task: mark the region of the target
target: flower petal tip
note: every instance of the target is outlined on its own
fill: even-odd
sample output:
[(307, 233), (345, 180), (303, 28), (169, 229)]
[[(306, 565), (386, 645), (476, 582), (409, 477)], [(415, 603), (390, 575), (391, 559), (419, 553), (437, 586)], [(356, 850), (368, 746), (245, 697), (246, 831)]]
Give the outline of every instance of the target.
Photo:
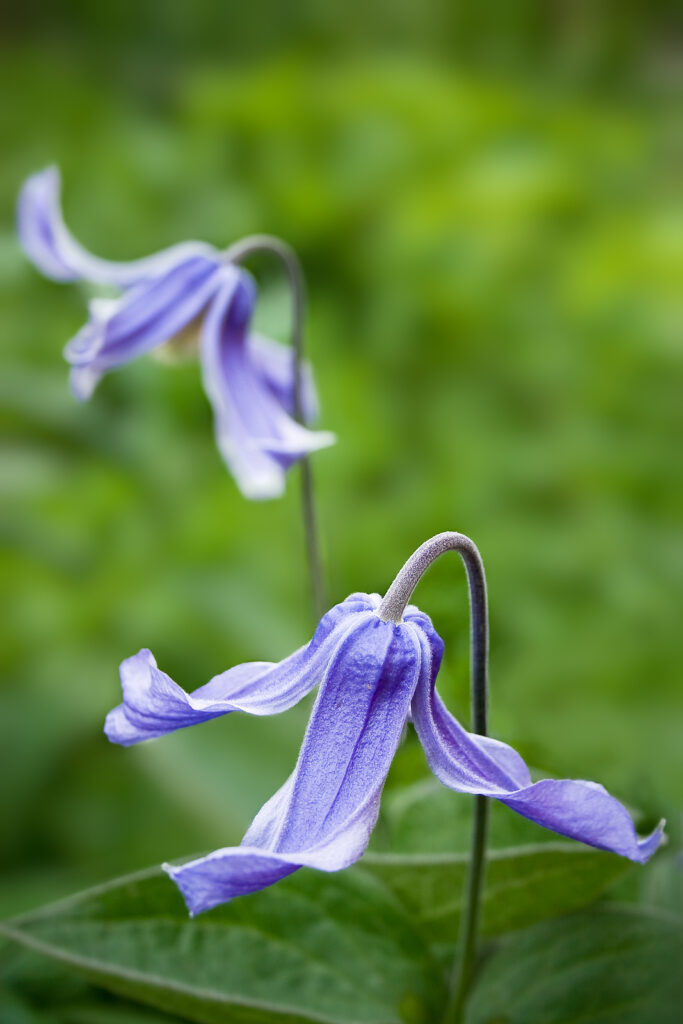
[(168, 862), (163, 862), (161, 865), (161, 869), (175, 882), (175, 874), (177, 873), (178, 869)]
[(161, 867), (178, 889), (185, 903), (190, 918), (194, 918), (205, 909), (210, 909), (210, 907), (205, 906), (193, 899), (191, 891), (186, 891), (179, 879), (182, 875), (182, 866), (176, 867), (167, 862), (163, 862)]
[(138, 731), (128, 720), (125, 714), (125, 709), (122, 703), (109, 712), (106, 717), (103, 729), (105, 735), (110, 743), (123, 746), (128, 746), (132, 745), (140, 739)]
[(60, 209), (61, 176), (56, 165), (51, 165), (29, 176), (20, 189), (17, 205), (17, 230), (19, 241), (27, 257), (47, 277), (57, 281), (66, 282), (74, 280), (78, 275), (64, 258), (60, 248), (60, 239), (64, 229)]
[(95, 370), (88, 366), (72, 367), (69, 376), (69, 384), (72, 395), (80, 402), (85, 403), (91, 398), (101, 378), (101, 374)]
[(123, 660), (120, 665), (120, 673), (122, 677), (128, 668), (134, 668), (138, 667), (143, 668), (147, 666), (156, 668), (157, 664), (156, 660), (150, 649), (146, 648), (141, 648), (137, 653)]
[(276, 470), (271, 473), (243, 475), (236, 477), (236, 483), (243, 497), (253, 501), (265, 501), (272, 500), (282, 497), (285, 491), (285, 472)]
[(317, 431), (315, 434), (317, 442), (315, 450), (332, 446), (337, 443), (338, 439), (336, 433), (329, 431)]
[(650, 835), (643, 839), (638, 841), (638, 845), (639, 855), (637, 859), (639, 863), (644, 864), (648, 862), (660, 846), (666, 845), (669, 839), (665, 833), (666, 819), (662, 818)]

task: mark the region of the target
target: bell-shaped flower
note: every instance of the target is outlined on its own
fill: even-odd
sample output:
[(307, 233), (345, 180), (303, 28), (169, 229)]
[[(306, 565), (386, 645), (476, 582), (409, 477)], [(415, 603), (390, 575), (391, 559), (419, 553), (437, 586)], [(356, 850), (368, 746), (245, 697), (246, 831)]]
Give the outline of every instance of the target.
[(238, 281), (228, 280), (209, 309), (202, 332), (201, 358), (204, 387), (213, 406), (217, 446), (244, 495), (255, 499), (276, 496), (283, 491), (286, 469), (307, 453), (334, 443), (334, 435), (327, 432), (313, 432), (300, 425), (285, 410), (293, 405), (293, 395), (275, 374), (266, 377), (253, 357), (249, 342), (249, 327), (255, 299), (255, 289), (249, 277), (240, 272)]
[[(53, 166), (32, 176), (23, 186), (18, 203), (18, 235), (26, 254), (45, 275), (59, 281), (84, 280), (96, 285), (114, 286), (122, 292), (117, 298), (99, 297), (90, 301), (88, 322), (65, 347), (65, 357), (71, 365), (70, 381), (73, 392), (81, 400), (89, 399), (103, 374), (198, 327), (202, 318), (211, 326), (204, 333), (200, 351), (204, 384), (216, 412), (219, 448), (246, 497), (273, 498), (283, 491), (285, 469), (306, 453), (334, 442), (333, 434), (311, 432), (294, 421), (294, 359), (289, 348), (250, 332), (249, 322), (254, 302), (254, 285), (249, 275), (225, 259), (217, 249), (200, 242), (185, 242), (146, 258), (127, 262), (106, 261), (91, 254), (74, 239), (64, 223), (60, 203), (60, 177)], [(303, 366), (301, 403), (304, 420), (310, 424), (317, 414), (317, 401), (309, 365)], [(249, 293), (249, 315), (242, 317), (239, 345), (236, 330), (220, 324), (221, 315), (234, 322), (237, 315), (231, 299), (244, 311), (244, 294)], [(259, 408), (249, 413), (246, 406), (254, 399)], [(235, 371), (242, 383), (227, 377)]]
[(128, 745), (238, 710), (259, 715), (278, 713), (290, 707), (319, 683), (320, 687), (295, 769), (285, 784), (260, 810), (239, 846), (222, 849), (178, 867), (164, 867), (178, 885), (192, 914), (273, 884), (303, 866), (332, 872), (349, 866), (363, 854), (377, 818), (382, 788), (406, 724), (412, 719), (432, 770), (445, 785), (457, 791), (494, 797), (540, 825), (594, 846), (644, 863), (656, 849), (662, 834), (661, 826), (646, 839), (639, 839), (626, 809), (600, 786), (590, 782), (545, 780), (532, 784), (525, 762), (512, 748), (497, 740), (468, 733), (446, 709), (434, 688), (444, 647), (429, 618), (412, 605), (407, 607), (399, 623), (381, 618), (379, 595), (354, 594), (323, 617), (311, 642), (279, 664), (257, 662), (236, 666), (189, 695), (158, 668), (149, 651), (142, 651), (121, 666), (124, 702), (109, 714), (104, 730), (111, 741)]

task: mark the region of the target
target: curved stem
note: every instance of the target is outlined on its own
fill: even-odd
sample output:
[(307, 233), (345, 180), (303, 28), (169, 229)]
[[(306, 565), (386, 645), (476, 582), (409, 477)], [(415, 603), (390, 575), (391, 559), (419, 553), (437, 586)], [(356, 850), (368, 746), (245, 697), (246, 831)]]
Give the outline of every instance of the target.
[[(456, 551), (464, 562), (467, 574), (470, 604), (471, 654), (471, 698), (472, 730), (479, 735), (487, 735), (488, 699), (488, 652), (489, 640), (487, 590), (483, 563), (477, 547), (471, 539), (460, 533), (446, 532), (433, 537), (418, 548), (401, 569), (379, 606), (378, 613), (384, 620), (399, 622), (414, 590), (422, 576), (436, 558), (448, 551)], [(477, 933), (484, 876), (489, 806), (487, 797), (475, 796), (471, 853), (465, 893), (465, 907), (461, 923), (457, 955), (453, 968), (444, 1024), (460, 1024), (475, 965)]]
[[(291, 343), (293, 351), (294, 398), (293, 409), (295, 421), (304, 425), (303, 402), (303, 325), (305, 302), (305, 282), (301, 265), (293, 248), (275, 236), (257, 234), (246, 237), (228, 248), (223, 255), (227, 262), (239, 263), (256, 253), (268, 252), (276, 256), (281, 262), (287, 274), (292, 298), (292, 312)], [(327, 600), (324, 586), (311, 463), (308, 455), (301, 459), (301, 487), (302, 513), (312, 596), (316, 615), (320, 619), (327, 608)]]
[(460, 555), (466, 568), (470, 601), (472, 730), (486, 736), (487, 726), (488, 671), (488, 609), (485, 573), (482, 559), (474, 542), (463, 534), (455, 532), (444, 532), (433, 537), (421, 545), (406, 562), (392, 583), (378, 609), (379, 618), (389, 621), (400, 622), (406, 606), (423, 574), (439, 556), (449, 551), (455, 551)]

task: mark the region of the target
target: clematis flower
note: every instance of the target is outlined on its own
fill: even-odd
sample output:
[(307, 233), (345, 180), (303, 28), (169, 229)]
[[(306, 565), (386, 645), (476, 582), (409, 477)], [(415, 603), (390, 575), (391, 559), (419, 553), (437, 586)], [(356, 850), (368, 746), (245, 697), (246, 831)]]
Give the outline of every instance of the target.
[[(89, 321), (65, 347), (65, 357), (71, 365), (70, 384), (77, 399), (88, 400), (104, 374), (196, 327), (202, 317), (205, 323), (200, 352), (204, 385), (216, 413), (216, 433), (220, 450), (245, 497), (270, 498), (283, 493), (285, 469), (306, 454), (335, 442), (332, 433), (311, 431), (294, 421), (294, 363), (289, 348), (251, 332), (249, 325), (255, 301), (255, 287), (250, 276), (211, 246), (200, 242), (184, 242), (149, 257), (125, 263), (99, 259), (81, 246), (68, 231), (61, 213), (59, 171), (52, 166), (30, 177), (21, 190), (18, 205), (18, 235), (26, 254), (45, 275), (60, 282), (84, 280), (96, 285), (114, 286), (122, 291), (118, 298), (98, 297), (89, 303)], [(317, 415), (317, 400), (309, 365), (303, 368), (302, 407), (305, 422), (311, 423)]]
[(235, 711), (265, 716), (286, 710), (319, 684), (319, 690), (294, 772), (258, 813), (239, 846), (221, 849), (178, 867), (163, 866), (181, 890), (191, 915), (275, 883), (303, 866), (329, 871), (344, 869), (362, 856), (376, 821), (384, 782), (407, 722), (412, 720), (433, 772), (451, 790), (494, 797), (540, 825), (590, 845), (644, 863), (660, 843), (662, 828), (639, 840), (627, 810), (601, 786), (591, 782), (547, 779), (533, 784), (523, 759), (506, 743), (467, 732), (447, 710), (434, 688), (444, 647), (428, 616), (409, 604), (398, 623), (380, 617), (380, 595), (354, 594), (325, 614), (311, 642), (278, 664), (259, 662), (237, 665), (189, 695), (163, 672), (145, 649), (122, 664), (123, 703), (109, 713), (104, 729), (110, 741), (128, 746)]
[(204, 387), (213, 406), (216, 437), (218, 448), (245, 496), (258, 499), (279, 494), (283, 489), (286, 470), (296, 461), (312, 451), (333, 444), (335, 436), (327, 432), (313, 432), (300, 425), (285, 411), (293, 405), (293, 395), (282, 378), (282, 366), (273, 361), (273, 372), (264, 373), (257, 358), (269, 363), (268, 350), (261, 347), (255, 361), (249, 342), (249, 326), (256, 295), (252, 280), (242, 272), (236, 271), (238, 280), (227, 280), (208, 311), (202, 333), (201, 358)]

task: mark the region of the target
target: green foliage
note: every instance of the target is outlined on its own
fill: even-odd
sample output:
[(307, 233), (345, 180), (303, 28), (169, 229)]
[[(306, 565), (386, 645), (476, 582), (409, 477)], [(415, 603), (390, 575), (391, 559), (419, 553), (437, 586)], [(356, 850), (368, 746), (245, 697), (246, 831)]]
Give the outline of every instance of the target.
[[(465, 795), (455, 794), (430, 775), (411, 784), (392, 787), (384, 798), (380, 826), (373, 837), (372, 847), (375, 851), (405, 854), (468, 854), (472, 828), (473, 802)], [(491, 799), (487, 845), (489, 849), (499, 850), (545, 843), (557, 840), (557, 836)]]
[[(338, 431), (339, 445), (314, 460), (334, 600), (355, 589), (384, 589), (405, 555), (429, 533), (455, 527), (474, 535), (487, 561), (492, 607), (492, 730), (557, 775), (594, 777), (676, 828), (680, 798), (676, 517), (679, 399), (673, 331), (676, 290), (672, 187), (662, 160), (671, 133), (664, 114), (613, 99), (609, 105), (403, 61), (319, 66), (307, 59), (219, 71), (195, 66), (178, 75), (163, 108), (90, 73), (85, 65), (18, 51), (2, 64), (11, 155), (0, 173), (0, 192), (9, 215), (23, 175), (54, 158), (64, 167), (67, 216), (82, 239), (107, 256), (134, 256), (191, 235), (221, 243), (263, 227), (286, 236), (302, 254), (312, 302), (307, 334), (321, 392), (324, 425)], [(252, 814), (292, 769), (306, 710), (271, 721), (221, 721), (138, 751), (111, 750), (100, 736), (105, 713), (118, 698), (119, 660), (148, 644), (164, 668), (189, 689), (240, 659), (283, 657), (311, 635), (294, 479), (284, 501), (257, 506), (241, 500), (215, 452), (208, 407), (192, 362), (170, 369), (145, 358), (109, 377), (86, 407), (70, 398), (60, 347), (84, 320), (79, 290), (47, 283), (21, 258), (8, 220), (2, 257), (4, 482), (2, 572), (12, 598), (2, 618), (2, 751), (13, 769), (2, 812), (15, 825), (5, 833), (0, 901), (7, 913), (125, 870), (237, 840)], [(440, 688), (455, 711), (466, 716), (467, 614), (459, 567), (445, 559), (423, 583), (415, 600), (432, 615), (447, 644)], [(259, 264), (263, 326), (286, 335), (286, 299), (269, 266)]]
[[(201, 1024), (235, 1021), (244, 1024), (346, 1024), (424, 1024), (440, 1019), (445, 993), (441, 969), (428, 950), (446, 940), (445, 961), (453, 956), (453, 933), (443, 920), (452, 916), (452, 888), (462, 884), (462, 860), (442, 856), (437, 864), (414, 854), (392, 862), (390, 855), (367, 855), (359, 868), (331, 875), (303, 870), (268, 890), (235, 901), (191, 920), (173, 883), (158, 870), (141, 873), (93, 889), (8, 923), (1, 931), (27, 949), (47, 955), (105, 989)], [(485, 961), (476, 981), (467, 1024), (569, 1024), (597, 1021), (618, 1011), (625, 1024), (675, 1024), (680, 1003), (681, 921), (669, 914), (615, 905), (552, 920), (504, 938)], [(616, 859), (551, 843), (531, 851), (499, 851), (490, 862), (486, 907), (486, 931), (503, 931), (548, 913), (547, 901), (555, 899), (554, 912), (587, 903), (606, 882)], [(601, 856), (607, 865), (600, 874), (596, 858)], [(406, 910), (389, 893), (393, 888)], [(508, 869), (498, 878), (500, 863)], [(387, 884), (369, 878), (368, 871)]]
[(609, 1019), (624, 1024), (678, 1024), (683, 993), (681, 973), (683, 938), (680, 920), (640, 910), (614, 907), (594, 910), (573, 917), (554, 920), (510, 937), (500, 951), (488, 961), (479, 979), (466, 1018), (466, 1024), (574, 1024), (600, 1024)]
[[(590, 904), (615, 880), (629, 870), (629, 864), (619, 857), (581, 848), (576, 844), (556, 842), (492, 852), (488, 860), (485, 888), (482, 899), (482, 934), (495, 934), (522, 927)], [(362, 863), (366, 869), (390, 887), (423, 928), (425, 935), (435, 942), (455, 942), (462, 913), (468, 862), (467, 854), (415, 855), (367, 854)]]
[[(432, 943), (454, 943), (457, 937), (464, 897), (472, 823), (472, 799), (452, 794), (433, 777), (394, 791), (386, 798), (381, 822), (370, 853), (363, 858), (362, 867), (389, 885)], [(632, 868), (628, 861), (569, 841), (559, 842), (555, 837), (492, 799), (490, 803), (489, 850), (485, 885), (482, 900), (482, 932), (491, 935), (519, 928), (588, 905)]]
[(173, 883), (157, 869), (111, 883), (12, 922), (4, 929), (6, 935), (83, 973), (89, 979), (117, 993), (206, 1024), (234, 1021), (243, 1024), (304, 1024), (308, 1022), (370, 1024), (428, 1024), (443, 999), (441, 972), (398, 904), (379, 883), (355, 871), (328, 875), (309, 871), (296, 874), (275, 887), (237, 901), (191, 920)]
[(30, 951), (23, 946), (2, 940), (0, 947), (0, 1003), (3, 1024), (174, 1024), (179, 1018), (147, 1008), (143, 1004), (129, 1002), (89, 983), (83, 976), (64, 966), (58, 961)]
[[(302, 254), (312, 300), (306, 334), (322, 399), (323, 425), (338, 432), (339, 445), (314, 460), (334, 600), (355, 589), (384, 590), (404, 557), (428, 534), (455, 527), (473, 535), (486, 558), (492, 605), (492, 731), (558, 775), (596, 778), (643, 808), (643, 830), (667, 814), (671, 849), (617, 883), (620, 897), (671, 908), (680, 903), (680, 627), (679, 623), (680, 241), (673, 157), (676, 127), (667, 102), (667, 3), (603, 14), (594, 5), (470, 4), (382, 5), (367, 37), (381, 37), (381, 53), (359, 45), (360, 18), (306, 4), (273, 10), (162, 3), (87, 5), (73, 0), (34, 20), (16, 6), (0, 62), (5, 156), (0, 173), (1, 425), (4, 433), (1, 573), (9, 599), (0, 618), (2, 821), (0, 914), (11, 915), (127, 870), (238, 841), (251, 816), (290, 772), (307, 717), (305, 706), (274, 720), (222, 720), (135, 750), (112, 749), (100, 735), (104, 715), (119, 698), (116, 664), (145, 644), (187, 689), (239, 660), (283, 657), (311, 635), (295, 482), (282, 502), (255, 507), (239, 498), (213, 446), (210, 416), (194, 363), (165, 368), (146, 358), (110, 376), (84, 408), (69, 397), (61, 348), (84, 319), (84, 290), (45, 282), (24, 260), (14, 238), (13, 207), (22, 177), (52, 160), (63, 167), (68, 220), (78, 235), (101, 255), (128, 259), (190, 236), (223, 245), (252, 230), (280, 233)], [(423, 754), (410, 736), (391, 774), (373, 851), (356, 871), (332, 878), (302, 872), (280, 887), (190, 923), (169, 881), (158, 877), (76, 899), (14, 922), (21, 941), (46, 943), (64, 960), (90, 956), (89, 983), (2, 948), (2, 1019), (10, 1024), (158, 1024), (170, 1018), (102, 991), (105, 986), (202, 1021), (206, 1010), (163, 994), (166, 979), (205, 969), (219, 985), (221, 1019), (244, 1019), (226, 995), (287, 999), (305, 976), (303, 1020), (366, 1006), (378, 1021), (431, 1019), (443, 984), (422, 944), (425, 936), (452, 944), (469, 833), (469, 801), (424, 782)], [(469, 1024), (594, 1024), (600, 1009), (625, 1024), (670, 1024), (664, 991), (675, 935), (663, 918), (596, 909), (499, 940), (499, 932), (592, 902), (626, 865), (605, 855), (563, 844), (506, 809), (494, 806), (484, 926), (494, 940), (483, 966)], [(454, 710), (466, 718), (467, 608), (460, 571), (444, 559), (415, 596), (447, 641), (439, 687)], [(271, 267), (258, 263), (261, 327), (285, 338), (288, 300)], [(293, 972), (259, 977), (241, 968), (255, 948)], [(115, 972), (139, 962), (160, 972), (162, 984), (136, 979), (134, 994)], [(267, 913), (280, 931), (270, 938), (248, 924)], [(607, 80), (618, 86), (609, 94), (583, 88)], [(207, 950), (207, 967), (189, 958), (195, 945)]]

